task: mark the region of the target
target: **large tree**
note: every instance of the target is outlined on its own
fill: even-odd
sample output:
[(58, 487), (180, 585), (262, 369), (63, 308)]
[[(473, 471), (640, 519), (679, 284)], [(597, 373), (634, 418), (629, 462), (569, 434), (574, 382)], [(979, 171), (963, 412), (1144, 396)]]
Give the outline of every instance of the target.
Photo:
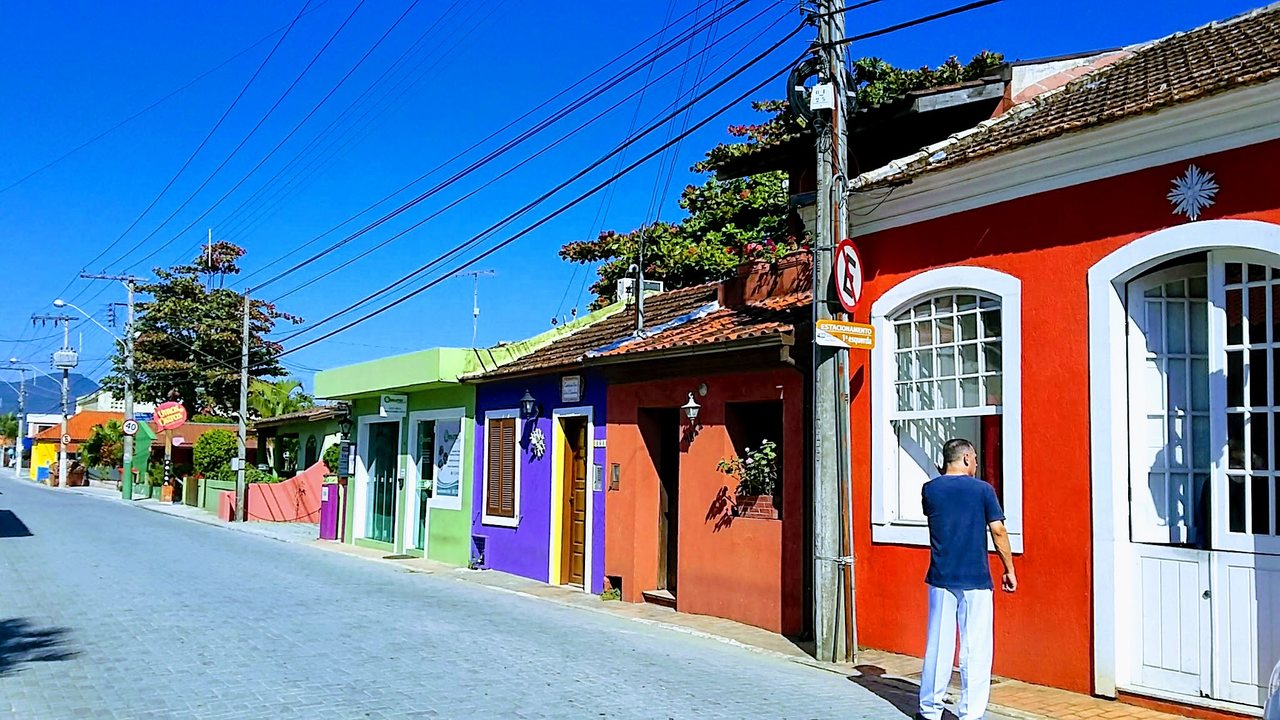
[[(594, 240), (567, 243), (560, 251), (561, 258), (576, 263), (598, 263), (598, 280), (590, 287), (595, 296), (594, 308), (613, 302), (618, 282), (639, 259), (642, 238), (644, 242), (644, 277), (664, 282), (667, 288), (683, 287), (726, 278), (746, 259), (771, 259), (808, 245), (808, 237), (796, 237), (788, 220), (788, 190), (786, 173), (773, 171), (727, 181), (712, 176), (699, 185), (686, 186), (678, 204), (687, 215), (677, 222), (655, 222), (627, 232), (604, 231)], [(983, 51), (965, 65), (952, 57), (935, 69), (900, 70), (877, 58), (864, 58), (854, 62), (855, 103), (864, 108), (884, 103), (909, 91), (957, 83), (988, 75), (1003, 63), (1002, 55)], [(729, 126), (728, 133), (734, 140), (714, 146), (691, 170), (711, 174), (736, 158), (800, 137), (808, 128), (790, 112), (786, 101), (753, 102), (752, 108), (769, 116), (758, 124)]]
[[(146, 299), (138, 304), (135, 347), (135, 394), (140, 401), (158, 402), (173, 398), (181, 399), (190, 414), (226, 415), (238, 407), (243, 313), (243, 295), (223, 285), (226, 277), (240, 273), (238, 261), (246, 253), (241, 247), (227, 242), (216, 242), (191, 263), (154, 269), (155, 280), (137, 287)], [(282, 346), (268, 338), (278, 322), (301, 323), (301, 318), (282, 312), (264, 300), (253, 300), (250, 305), (249, 371), (251, 378), (274, 378), (288, 374), (275, 358)], [(118, 347), (111, 374), (103, 380), (103, 386), (117, 394), (122, 393), (126, 359)]]

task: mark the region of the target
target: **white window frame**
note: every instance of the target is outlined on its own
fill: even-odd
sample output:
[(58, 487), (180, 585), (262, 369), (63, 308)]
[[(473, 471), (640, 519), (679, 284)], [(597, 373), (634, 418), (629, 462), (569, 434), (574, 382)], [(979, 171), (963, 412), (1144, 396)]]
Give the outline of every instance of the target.
[[(482, 496), (480, 500), (481, 510), (481, 524), (485, 525), (515, 528), (519, 526), (521, 518), (521, 473), (520, 440), (523, 430), (523, 422), (518, 409), (487, 411), (484, 416), (483, 463), (482, 475), (483, 479)], [(514, 516), (510, 518), (490, 515), (487, 511), (488, 507), (487, 501), (489, 480), (489, 445), (490, 421), (496, 419), (505, 419), (512, 418), (516, 419), (515, 432), (516, 437), (514, 467)]]
[[(460, 421), (460, 434), (458, 440), (462, 445), (463, 460), (465, 465), (467, 441), (469, 437), (468, 428), (468, 415), (465, 407), (414, 411), (409, 413), (409, 440), (407, 444), (407, 460), (410, 470), (407, 476), (416, 480), (420, 471), (418, 454), (416, 446), (418, 426), (419, 422), (431, 422), (455, 420)], [(465, 474), (460, 468), (459, 491), (457, 496), (442, 496), (435, 494), (436, 473), (433, 467), (432, 476), (432, 496), (429, 503), (430, 510), (460, 511), (463, 507), (462, 497), (464, 492), (463, 481)]]
[(980, 293), (997, 298), (1001, 303), (1003, 376), (1002, 435), (1002, 467), (1003, 507), (1012, 548), (1015, 553), (1023, 553), (1022, 432), (1021, 372), (1022, 366), (1021, 281), (1016, 277), (988, 268), (973, 266), (951, 266), (931, 270), (915, 275), (892, 287), (871, 305), (871, 321), (879, 341), (871, 352), (872, 454), (871, 473), (873, 542), (929, 546), (928, 527), (922, 524), (896, 522), (893, 504), (898, 496), (897, 486), (899, 451), (890, 418), (896, 399), (894, 390), (896, 338), (892, 318), (921, 300), (945, 293)]

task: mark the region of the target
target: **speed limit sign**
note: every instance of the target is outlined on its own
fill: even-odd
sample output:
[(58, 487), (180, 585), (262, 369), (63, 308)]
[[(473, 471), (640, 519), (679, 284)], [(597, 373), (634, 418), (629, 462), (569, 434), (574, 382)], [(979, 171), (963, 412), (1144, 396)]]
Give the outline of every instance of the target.
[(138, 431), (139, 425), (136, 419), (129, 419), (123, 422), (123, 431), (126, 436), (134, 436)]

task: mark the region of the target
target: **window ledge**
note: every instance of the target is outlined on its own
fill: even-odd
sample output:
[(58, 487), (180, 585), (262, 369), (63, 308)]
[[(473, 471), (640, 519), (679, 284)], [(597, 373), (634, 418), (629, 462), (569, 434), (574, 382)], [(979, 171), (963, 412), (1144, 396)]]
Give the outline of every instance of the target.
[[(924, 525), (890, 524), (872, 524), (872, 542), (879, 544), (891, 544), (928, 547), (930, 544), (928, 527)], [(1011, 551), (1016, 555), (1024, 554), (1022, 533), (1009, 532)], [(987, 543), (989, 552), (995, 551), (992, 541), (988, 538)]]
[(520, 521), (518, 517), (510, 518), (495, 516), (484, 514), (481, 521), (482, 525), (513, 528), (518, 527)]

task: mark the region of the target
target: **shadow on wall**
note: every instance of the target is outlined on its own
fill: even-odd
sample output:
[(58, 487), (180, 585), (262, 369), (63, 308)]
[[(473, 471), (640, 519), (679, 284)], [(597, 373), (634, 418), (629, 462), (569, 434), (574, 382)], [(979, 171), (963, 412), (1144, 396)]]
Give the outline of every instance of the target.
[(18, 669), (23, 663), (64, 661), (75, 657), (79, 653), (67, 649), (67, 629), (58, 627), (50, 627), (38, 628), (25, 618), (11, 618), (0, 621), (0, 677)]
[(0, 538), (25, 537), (30, 537), (33, 535), (23, 521), (19, 518), (10, 510), (0, 510)]

